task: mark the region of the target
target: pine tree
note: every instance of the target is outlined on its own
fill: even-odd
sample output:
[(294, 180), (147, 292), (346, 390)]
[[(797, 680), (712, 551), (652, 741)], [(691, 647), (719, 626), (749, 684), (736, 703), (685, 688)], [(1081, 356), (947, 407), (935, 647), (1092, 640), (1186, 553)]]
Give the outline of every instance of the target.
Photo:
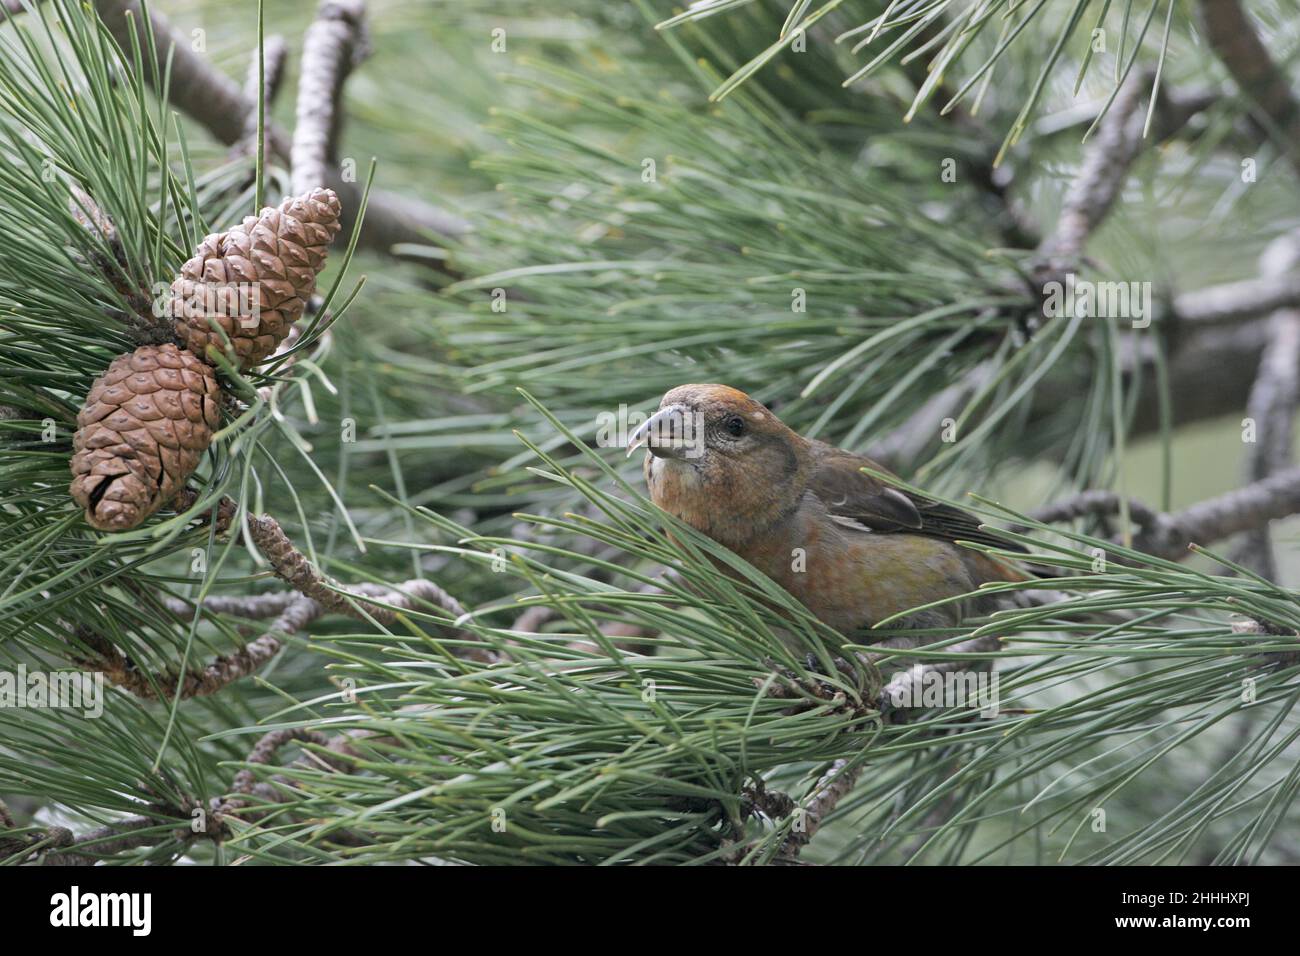
[[(0, 859), (17, 862), (897, 863), (1251, 863), (1295, 860), (1300, 632), (1295, 563), (1275, 522), (1300, 512), (1300, 473), (1290, 459), (1298, 386), (1300, 102), (1292, 67), (1300, 26), (1292, 2), (1022, 4), (977, 0), (581, 4), (563, 17), (539, 3), (391, 6), (325, 0), (309, 21), (272, 7), (267, 24), (215, 5), (168, 19), (133, 0), (19, 2), (0, 30), (0, 764)], [(927, 492), (980, 514), (1013, 555), (1022, 546), (1041, 578), (996, 586), (1002, 610), (946, 629), (904, 629), (897, 620), (846, 639), (728, 551), (657, 510), (622, 447), (629, 423), (686, 380), (742, 386), (799, 431), (878, 458)], [(225, 252), (256, 262), (258, 220), (328, 188), (343, 228), (316, 287), (291, 277), (267, 339), (202, 312), (176, 326), (164, 306), (199, 298), (194, 280), (242, 276)], [(87, 460), (85, 447), (131, 448), (95, 380), (133, 356), (201, 356), (205, 395), (185, 457), (137, 473)], [(71, 469), (129, 483), (130, 521), (92, 521), (110, 495)], [(332, 226), (296, 247), (314, 275)], [(77, 689), (79, 707), (47, 705)], [(296, 73), (296, 103), (277, 96)]]

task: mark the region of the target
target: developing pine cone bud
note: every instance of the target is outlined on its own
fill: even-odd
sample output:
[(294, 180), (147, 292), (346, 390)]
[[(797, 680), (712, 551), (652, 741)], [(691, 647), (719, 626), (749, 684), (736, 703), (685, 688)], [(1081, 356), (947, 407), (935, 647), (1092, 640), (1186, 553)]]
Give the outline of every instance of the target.
[[(172, 285), (172, 305), (178, 341), (197, 356), (204, 357), (209, 344), (225, 354), (240, 370), (253, 367), (272, 354), (304, 310), (326, 257), (327, 247), (339, 228), (340, 203), (333, 190), (317, 189), (301, 197), (284, 199), (277, 208), (267, 207), (257, 216), (246, 217), (240, 225), (226, 232), (207, 236)], [(209, 319), (223, 330), (231, 345), (229, 349)]]
[(219, 423), (219, 388), (214, 370), (197, 357), (170, 344), (145, 346), (113, 360), (105, 374), (95, 381), (78, 416), (71, 467), (74, 477), (69, 491), (93, 527), (106, 531), (124, 531), (135, 527), (179, 491), (198, 464)]

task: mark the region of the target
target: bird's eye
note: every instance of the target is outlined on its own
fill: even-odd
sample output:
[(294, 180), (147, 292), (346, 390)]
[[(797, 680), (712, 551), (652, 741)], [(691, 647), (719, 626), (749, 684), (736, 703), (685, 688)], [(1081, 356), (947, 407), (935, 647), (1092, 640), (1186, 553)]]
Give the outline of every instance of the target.
[(732, 416), (725, 421), (724, 426), (729, 434), (734, 437), (738, 437), (743, 434), (745, 427), (745, 421), (739, 416)]

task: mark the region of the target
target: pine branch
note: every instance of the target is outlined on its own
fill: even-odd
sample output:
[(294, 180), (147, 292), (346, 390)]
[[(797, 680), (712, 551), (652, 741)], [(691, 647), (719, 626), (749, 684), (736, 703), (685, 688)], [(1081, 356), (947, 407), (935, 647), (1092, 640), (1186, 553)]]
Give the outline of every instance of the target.
[(1152, 86), (1152, 75), (1144, 71), (1134, 71), (1120, 89), (1108, 111), (1101, 117), (1096, 135), (1086, 146), (1080, 167), (1065, 196), (1055, 230), (1040, 246), (1039, 253), (1050, 260), (1065, 263), (1064, 272), (1078, 267), (1088, 241), (1108, 215), (1121, 194), (1129, 172), (1147, 145), (1168, 139), (1179, 133), (1191, 118), (1214, 103), (1217, 99), (1211, 94), (1199, 93), (1182, 96), (1162, 90), (1157, 92), (1155, 136), (1150, 139), (1145, 138), (1145, 113), (1140, 109), (1142, 94)]
[(336, 165), (339, 134), (342, 122), (342, 92), (348, 75), (368, 53), (368, 40), (365, 24), (366, 9), (364, 0), (323, 0), (314, 21), (305, 34), (297, 106), (297, 116), (291, 149), (291, 165), (294, 191), (301, 193), (325, 183), (328, 177), (327, 167)]
[[(1124, 499), (1116, 493), (1108, 490), (1087, 490), (1071, 497), (1051, 504), (1035, 511), (1032, 516), (1037, 521), (1049, 524), (1076, 520), (1082, 518), (1108, 518), (1119, 514), (1125, 506), (1133, 520), (1141, 526), (1154, 525), (1165, 519), (1163, 515), (1140, 501), (1132, 498)], [(1013, 525), (1012, 530), (1022, 533), (1031, 530), (1027, 525)]]
[[(78, 639), (94, 656), (72, 655), (78, 664), (103, 673), (109, 682), (144, 700), (204, 697), (260, 670), (282, 650), (285, 638), (296, 635), (325, 614), (336, 613), (391, 628), (401, 611), (436, 607), (458, 618), (468, 613), (458, 601), (433, 582), (423, 579), (408, 580), (392, 588), (368, 582), (346, 588), (321, 573), (292, 543), (274, 518), (265, 515), (246, 519), (251, 540), (270, 562), (277, 575), (296, 590), (252, 596), (209, 596), (199, 604), (164, 596), (162, 605), (179, 619), (189, 618), (201, 607), (208, 614), (225, 614), (255, 620), (275, 618), (265, 632), (233, 653), (218, 656), (202, 668), (188, 670), (180, 681), (175, 673), (146, 674), (109, 640), (82, 624), (73, 628)], [(498, 654), (484, 647), (465, 646), (481, 640), (471, 630), (451, 628), (451, 638), (462, 643), (451, 648), (452, 654), (487, 664), (498, 660)], [(218, 533), (224, 533), (237, 510), (234, 502), (224, 498), (218, 505)], [(193, 492), (178, 505), (184, 509)]]
[[(460, 619), (468, 613), (458, 601), (433, 582), (421, 579), (407, 581), (393, 589), (367, 584), (345, 588), (322, 573), (293, 545), (276, 520), (268, 515), (258, 517), (248, 516), (246, 525), (251, 541), (267, 559), (278, 576), (319, 608), (318, 613), (336, 613), (388, 627), (395, 625), (399, 611), (417, 610), (422, 606), (432, 605)], [(496, 654), (485, 648), (462, 647), (456, 649), (461, 656), (485, 662), (496, 661)], [(456, 629), (455, 638), (462, 641), (479, 642), (478, 636), (466, 629)]]
[(1185, 324), (1204, 326), (1234, 322), (1267, 314), (1277, 310), (1300, 307), (1300, 273), (1270, 275), (1212, 286), (1178, 295), (1174, 301), (1174, 312), (1177, 320)]
[(303, 598), (285, 607), (268, 631), (236, 652), (218, 657), (201, 669), (188, 671), (180, 682), (173, 673), (147, 674), (109, 640), (84, 625), (75, 627), (74, 633), (79, 642), (94, 652), (90, 657), (75, 653), (71, 656), (78, 665), (103, 674), (107, 681), (139, 698), (149, 700), (170, 700), (178, 695), (183, 699), (211, 695), (237, 680), (257, 672), (281, 650), (283, 637), (294, 633), (312, 619), (311, 608)]
[[(136, 815), (126, 818), (79, 835), (64, 827), (53, 827), (39, 834), (18, 838), (0, 838), (0, 857), (22, 853), (21, 863), (39, 860), (45, 865), (60, 866), (93, 866), (101, 859), (143, 847), (171, 841), (186, 845), (198, 835), (174, 821), (166, 821), (156, 817)], [(167, 828), (159, 833), (160, 826)]]
[[(817, 833), (844, 797), (851, 792), (866, 767), (867, 761), (860, 758), (844, 758), (833, 762), (810, 791), (811, 796), (806, 805), (803, 829), (791, 832), (782, 846), (777, 858), (792, 861)], [(894, 706), (894, 700), (911, 698), (911, 688), (922, 683), (930, 674), (942, 674), (966, 668), (969, 663), (964, 660), (915, 665), (895, 675), (880, 692), (877, 704), (881, 722), (886, 724), (906, 721), (909, 710)], [(999, 639), (994, 636), (983, 636), (953, 645), (947, 650), (954, 654), (986, 653), (998, 649)]]
[(1170, 522), (1158, 522), (1154, 528), (1146, 529), (1135, 539), (1134, 547), (1157, 556), (1169, 558), (1181, 557), (1188, 547), (1194, 543), (1218, 541), (1240, 532), (1263, 526), (1269, 521), (1287, 517), (1300, 511), (1300, 468), (1293, 468), (1251, 484), (1198, 503), (1173, 516)]
[[(1133, 537), (1132, 548), (1157, 557), (1172, 560), (1183, 558), (1192, 544), (1208, 545), (1239, 533), (1263, 527), (1269, 522), (1300, 512), (1300, 468), (1290, 468), (1263, 479), (1195, 504), (1176, 514), (1159, 512), (1140, 502), (1106, 490), (1089, 490), (1035, 512), (1034, 518), (1044, 524), (1084, 517), (1117, 515), (1125, 505), (1141, 532)], [(1028, 530), (1021, 525), (1012, 530)]]
[[(177, 822), (191, 818), (191, 810), (198, 808), (150, 805), (151, 813), (132, 815), (79, 835), (64, 827), (55, 827), (33, 834), (6, 836), (5, 832), (19, 829), (8, 807), (0, 800), (0, 858), (18, 856), (17, 863), (39, 861), (46, 865), (85, 866), (137, 849), (169, 842), (176, 843), (176, 852), (183, 852), (201, 835), (219, 843), (231, 834), (225, 818), (236, 816), (247, 823), (261, 815), (240, 813), (253, 805), (253, 798), (269, 803), (282, 802), (282, 790), (274, 785), (293, 786), (285, 777), (275, 776), (269, 784), (259, 782), (253, 769), (247, 766), (236, 773), (226, 796), (212, 799), (208, 824), (199, 830)], [(343, 771), (356, 755), (346, 736), (331, 739), (318, 732), (302, 728), (289, 728), (267, 732), (254, 746), (243, 763), (264, 766), (273, 763), (282, 747), (293, 741), (316, 744), (332, 755), (305, 752), (298, 762)], [(335, 842), (347, 842), (350, 836), (345, 832), (334, 834)]]
[(113, 287), (127, 305), (125, 310), (108, 307), (103, 311), (126, 326), (127, 334), (138, 344), (160, 344), (175, 341), (173, 322), (169, 318), (155, 315), (149, 289), (134, 288), (127, 270), (127, 257), (116, 226), (111, 219), (83, 189), (72, 185), (69, 206), (75, 218), (89, 233), (107, 245), (107, 253), (94, 247), (89, 255), (90, 263)]
[(1040, 250), (1051, 258), (1065, 260), (1073, 267), (1077, 265), (1088, 239), (1110, 211), (1121, 191), (1129, 170), (1143, 147), (1144, 115), (1138, 110), (1142, 93), (1148, 84), (1148, 77), (1136, 70), (1125, 82), (1102, 121), (1095, 138), (1086, 148), (1078, 173), (1067, 192), (1054, 233), (1045, 240)]
[[(219, 142), (232, 147), (241, 141), (250, 114), (256, 115), (256, 104), (245, 97), (236, 83), (191, 52), (164, 17), (151, 7), (150, 14), (155, 45), (152, 52), (155, 61), (164, 67), (168, 49), (174, 50), (168, 92), (170, 103), (203, 125)], [(411, 197), (400, 197), (376, 190), (371, 193), (359, 242), (369, 248), (388, 253), (396, 244), (427, 244), (431, 237), (455, 241), (468, 233), (467, 223)], [(139, 21), (139, 0), (95, 0), (95, 10), (129, 59), (132, 49), (131, 31), (136, 30), (141, 49), (149, 52), (147, 35)], [(352, 228), (361, 205), (361, 193), (357, 183), (345, 181), (337, 169), (329, 169), (328, 184), (342, 199), (344, 228)], [(272, 124), (266, 124), (267, 150), (286, 161), (290, 154), (289, 142), (284, 133)], [(152, 70), (144, 70), (147, 81), (153, 82)], [(440, 260), (429, 260), (441, 268)]]
[[(1208, 288), (1208, 303), (1198, 303), (1198, 292), (1184, 293), (1174, 300), (1175, 331), (1168, 360), (1168, 412), (1173, 428), (1209, 420), (1245, 410), (1273, 326), (1267, 318), (1252, 318), (1273, 309), (1293, 307), (1294, 283), (1285, 279), (1261, 279)], [(1140, 383), (1127, 433), (1130, 438), (1157, 433), (1163, 426), (1164, 402), (1156, 386), (1155, 359), (1149, 343), (1141, 343), (1135, 354), (1126, 357), (1121, 374), (1126, 392)], [(1032, 430), (1057, 416), (1064, 405), (1087, 389), (1090, 378), (1065, 370), (1047, 378), (1035, 392), (1026, 420), (1026, 428)]]
[[(256, 595), (212, 595), (204, 599), (201, 606), (210, 613), (222, 614), (254, 620), (277, 617), (302, 596), (292, 591), (282, 591)], [(170, 613), (183, 617), (192, 614), (196, 606), (193, 602), (178, 598), (166, 597), (163, 603)]]
[(1288, 77), (1278, 69), (1250, 19), (1237, 0), (1199, 0), (1199, 19), (1211, 48), (1227, 68), (1242, 91), (1261, 113), (1263, 131), (1277, 142), (1296, 170), (1300, 174), (1300, 108), (1292, 94)]
[[(1270, 335), (1247, 404), (1247, 416), (1256, 423), (1255, 441), (1247, 447), (1246, 479), (1250, 481), (1263, 479), (1286, 468), (1293, 459), (1293, 435), (1297, 407), (1300, 403), (1300, 308), (1278, 309), (1270, 319)], [(1235, 553), (1237, 560), (1268, 579), (1276, 579), (1277, 571), (1271, 537), (1266, 527), (1248, 532)], [(1294, 231), (1273, 241), (1261, 258), (1260, 271), (1266, 276), (1278, 276), (1294, 270), (1300, 262), (1300, 231)]]
[[(280, 749), (290, 741), (309, 742), (326, 748), (331, 740), (322, 733), (304, 728), (287, 728), (269, 732), (259, 740), (246, 759), (246, 764), (267, 765), (274, 761)], [(224, 816), (231, 815), (248, 806), (250, 802), (246, 797), (255, 796), (273, 799), (277, 791), (268, 785), (259, 783), (252, 768), (243, 768), (233, 778), (230, 794), (216, 806), (216, 814), (218, 825)]]
[[(1101, 118), (1098, 134), (1087, 146), (1077, 172), (1066, 191), (1055, 230), (1040, 241), (1034, 271), (1035, 299), (1040, 300), (1051, 281), (1064, 285), (1067, 274), (1083, 269), (1087, 243), (1116, 205), (1131, 168), (1149, 142), (1159, 142), (1177, 135), (1191, 118), (1214, 103), (1216, 97), (1205, 92), (1181, 96), (1161, 90), (1156, 108), (1156, 136), (1150, 141), (1144, 138), (1145, 116), (1139, 108), (1142, 93), (1151, 86), (1152, 76), (1136, 70), (1124, 84), (1110, 108)], [(879, 460), (901, 466), (921, 459), (926, 449), (937, 441), (935, 423), (958, 415), (972, 395), (978, 393), (997, 370), (993, 362), (984, 362), (969, 370), (959, 381), (932, 396), (904, 423), (871, 447), (870, 454)], [(1288, 301), (1300, 288), (1293, 289), (1282, 280), (1271, 281), (1253, 280), (1189, 294), (1177, 300), (1179, 318), (1210, 325), (1260, 314), (1278, 300)]]

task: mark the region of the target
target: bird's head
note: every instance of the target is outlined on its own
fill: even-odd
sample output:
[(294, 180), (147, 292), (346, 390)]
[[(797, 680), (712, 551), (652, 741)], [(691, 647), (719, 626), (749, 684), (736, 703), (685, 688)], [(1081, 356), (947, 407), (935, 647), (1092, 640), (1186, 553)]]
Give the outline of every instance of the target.
[(802, 493), (808, 475), (808, 442), (781, 422), (769, 409), (739, 390), (718, 384), (687, 384), (666, 392), (657, 411), (636, 429), (629, 441), (629, 454), (644, 446), (648, 452), (645, 471), (652, 498), (657, 504), (720, 541), (731, 544), (744, 528), (759, 530), (790, 509)]

